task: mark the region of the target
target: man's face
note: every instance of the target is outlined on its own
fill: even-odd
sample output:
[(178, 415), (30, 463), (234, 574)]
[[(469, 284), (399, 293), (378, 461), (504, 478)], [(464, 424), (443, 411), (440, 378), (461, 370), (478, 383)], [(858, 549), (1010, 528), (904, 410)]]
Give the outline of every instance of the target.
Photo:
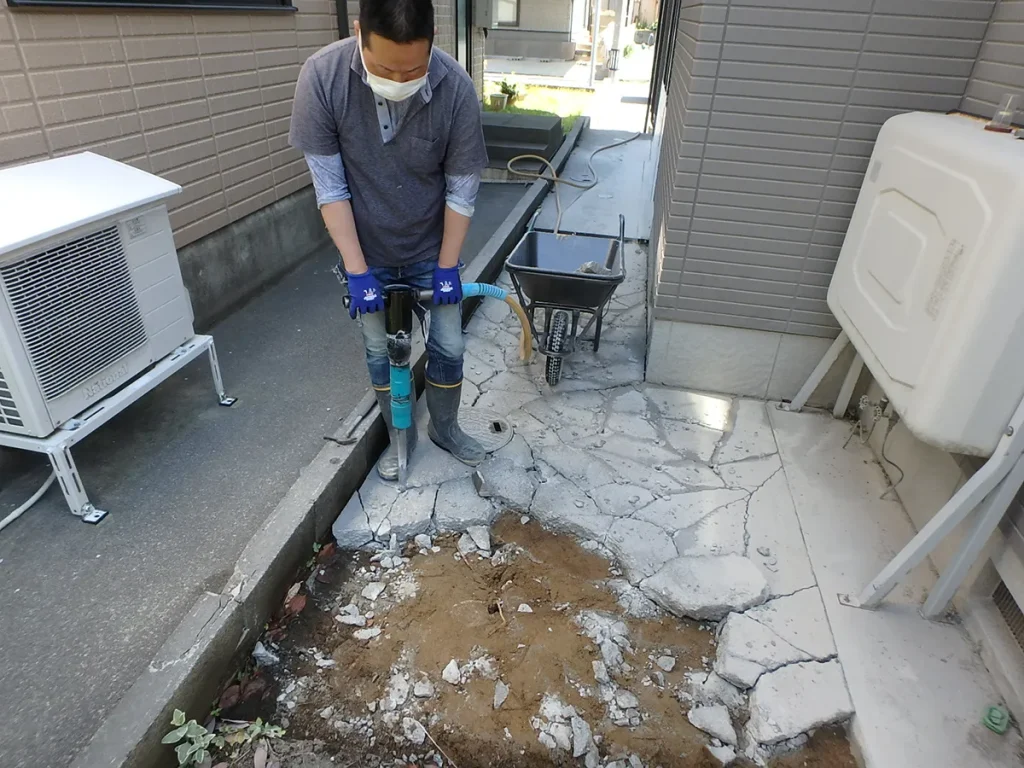
[(431, 42), (425, 39), (402, 44), (391, 41), (374, 33), (370, 33), (364, 41), (363, 58), (367, 69), (374, 75), (396, 82), (406, 82), (422, 77), (427, 73), (430, 58)]

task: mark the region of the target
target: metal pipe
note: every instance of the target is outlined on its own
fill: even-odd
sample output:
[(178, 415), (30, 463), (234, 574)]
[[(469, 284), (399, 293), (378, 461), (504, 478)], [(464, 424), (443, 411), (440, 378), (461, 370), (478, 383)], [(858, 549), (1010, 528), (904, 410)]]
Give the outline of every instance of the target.
[(598, 44), (599, 22), (600, 14), (601, 0), (593, 0), (592, 9), (591, 51), (591, 55), (589, 75), (589, 87), (593, 90), (596, 78), (596, 68)]

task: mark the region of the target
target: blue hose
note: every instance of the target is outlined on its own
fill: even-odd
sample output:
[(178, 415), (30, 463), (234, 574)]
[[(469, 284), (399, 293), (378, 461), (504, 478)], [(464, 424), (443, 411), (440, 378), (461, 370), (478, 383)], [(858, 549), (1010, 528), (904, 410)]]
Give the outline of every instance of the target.
[(495, 285), (483, 283), (463, 283), (463, 296), (467, 298), (474, 297), (484, 296), (504, 301), (509, 295), (507, 291)]

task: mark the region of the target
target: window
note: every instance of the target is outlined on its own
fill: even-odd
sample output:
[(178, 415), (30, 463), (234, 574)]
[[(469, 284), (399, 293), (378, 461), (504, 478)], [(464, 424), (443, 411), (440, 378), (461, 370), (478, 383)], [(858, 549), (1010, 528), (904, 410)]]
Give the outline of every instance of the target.
[(497, 5), (496, 18), (498, 26), (511, 27), (519, 27), (519, 0), (497, 0)]
[(145, 8), (191, 10), (213, 10), (264, 11), (293, 12), (297, 10), (292, 4), (292, 0), (7, 0), (7, 5), (13, 7), (120, 8)]

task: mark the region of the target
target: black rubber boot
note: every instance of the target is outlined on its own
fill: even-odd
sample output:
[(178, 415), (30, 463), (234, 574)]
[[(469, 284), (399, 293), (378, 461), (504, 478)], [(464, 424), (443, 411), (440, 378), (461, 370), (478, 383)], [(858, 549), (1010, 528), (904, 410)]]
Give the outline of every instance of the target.
[[(398, 481), (398, 465), (397, 442), (393, 425), (391, 411), (391, 392), (375, 390), (377, 401), (389, 432), (390, 444), (379, 461), (377, 467), (378, 473), (382, 479), (389, 481)], [(414, 405), (412, 425), (407, 431), (408, 451), (410, 462), (412, 454), (417, 442), (417, 431)]]
[(458, 412), (461, 400), (462, 383), (452, 387), (436, 386), (428, 381), (426, 387), (426, 399), (429, 413), (428, 436), (430, 440), (462, 462), (470, 466), (478, 466), (487, 455), (482, 446), (475, 440), (464, 433), (458, 423)]

